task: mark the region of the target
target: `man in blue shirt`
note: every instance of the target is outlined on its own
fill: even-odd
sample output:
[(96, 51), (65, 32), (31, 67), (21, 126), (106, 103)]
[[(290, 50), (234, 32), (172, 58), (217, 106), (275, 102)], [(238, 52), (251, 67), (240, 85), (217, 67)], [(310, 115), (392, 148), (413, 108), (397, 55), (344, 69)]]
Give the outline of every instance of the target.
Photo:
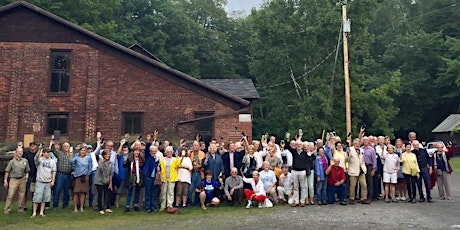
[(363, 148), (362, 146), (364, 160), (367, 170), (366, 178), (367, 190), (368, 188), (367, 200), (371, 201), (373, 198), (373, 185), (375, 172), (377, 168), (377, 163), (376, 152), (374, 148), (370, 145), (368, 137), (363, 137)]
[(431, 158), (427, 152), (425, 148), (420, 148), (420, 143), (416, 140), (412, 142), (414, 150), (413, 148), (412, 152), (416, 155), (417, 159), (417, 161), (420, 171), (420, 176), (418, 180), (417, 181), (417, 185), (419, 192), (420, 198), (419, 202), (425, 202), (425, 199), (422, 186), (422, 181), (423, 183), (424, 181), (427, 198), (427, 200), (430, 204), (432, 202), (431, 191), (430, 180), (430, 176), (433, 172), (432, 166), (432, 162)]

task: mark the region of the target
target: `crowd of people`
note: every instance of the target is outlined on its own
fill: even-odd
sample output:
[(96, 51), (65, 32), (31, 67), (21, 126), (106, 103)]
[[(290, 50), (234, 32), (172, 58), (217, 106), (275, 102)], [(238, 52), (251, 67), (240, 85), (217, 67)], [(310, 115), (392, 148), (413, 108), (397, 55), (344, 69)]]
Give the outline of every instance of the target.
[[(73, 212), (83, 212), (87, 200), (88, 206), (103, 214), (112, 212), (111, 207), (124, 207), (120, 202), (121, 195), (126, 193), (124, 212), (144, 210), (148, 213), (159, 211), (178, 213), (180, 208), (198, 206), (203, 210), (225, 202), (232, 206), (250, 208), (255, 205), (261, 208), (284, 204), (294, 207), (318, 204), (323, 205), (333, 204), (337, 202), (341, 205), (368, 204), (380, 199), (388, 203), (402, 201), (410, 203), (423, 202), (432, 202), (431, 190), (437, 182), (440, 200), (451, 200), (451, 177), (452, 169), (449, 162), (451, 154), (438, 142), (436, 152), (429, 154), (412, 131), (407, 142), (397, 138), (393, 146), (389, 137), (365, 136), (365, 128), (361, 128), (359, 136), (352, 141), (350, 134), (344, 141), (333, 133), (327, 133), (325, 142), (321, 139), (312, 142), (304, 141), (301, 131), (293, 140), (287, 132), (284, 140), (277, 142), (274, 136), (263, 135), (261, 140), (253, 140), (250, 144), (244, 132), (240, 141), (223, 144), (214, 139), (207, 144), (201, 141), (199, 135), (189, 146), (183, 139), (175, 149), (167, 139), (159, 143), (157, 131), (145, 135), (145, 139), (138, 138), (130, 144), (126, 138), (121, 140), (116, 149), (113, 141), (103, 141), (102, 134), (98, 133), (96, 146), (84, 143), (71, 147), (69, 143), (60, 143), (52, 137), (48, 147), (31, 142), (28, 149), (24, 150), (22, 144), (18, 144), (14, 157), (7, 166), (3, 185), (9, 190), (3, 213), (10, 214), (13, 195), (18, 195), (18, 212), (27, 211), (27, 196), (32, 193), (32, 218), (38, 214), (43, 217), (47, 207), (58, 209), (62, 200), (62, 208), (69, 208), (70, 192), (73, 196)], [(419, 199), (415, 198), (418, 189)]]

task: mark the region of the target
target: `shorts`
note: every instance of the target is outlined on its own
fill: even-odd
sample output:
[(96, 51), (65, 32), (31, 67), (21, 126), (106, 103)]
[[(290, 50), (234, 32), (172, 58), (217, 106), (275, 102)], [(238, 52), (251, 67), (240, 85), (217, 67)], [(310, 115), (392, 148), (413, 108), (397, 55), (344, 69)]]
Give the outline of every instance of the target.
[(390, 173), (392, 174), (385, 172), (383, 174), (383, 182), (386, 183), (396, 184), (397, 183), (397, 179), (398, 177), (397, 173)]
[(176, 195), (179, 196), (186, 196), (188, 195), (188, 191), (190, 184), (186, 182), (177, 182), (175, 187), (176, 189)]
[(50, 183), (45, 183), (37, 181), (35, 184), (35, 191), (33, 197), (33, 202), (35, 203), (50, 202), (51, 198), (51, 190)]

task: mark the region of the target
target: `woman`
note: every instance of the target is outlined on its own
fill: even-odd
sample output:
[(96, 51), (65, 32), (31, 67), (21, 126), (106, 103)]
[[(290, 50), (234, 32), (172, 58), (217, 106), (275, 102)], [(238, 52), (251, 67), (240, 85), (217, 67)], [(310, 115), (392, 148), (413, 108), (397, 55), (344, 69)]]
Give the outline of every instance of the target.
[[(315, 178), (314, 174), (315, 164), (314, 166), (315, 160), (314, 152), (315, 150), (314, 143), (310, 142), (306, 142), (304, 143), (304, 147), (307, 157), (306, 155), (307, 166), (305, 184), (306, 182), (306, 192), (308, 192), (308, 197), (307, 197), (305, 202), (308, 206), (308, 204), (314, 205), (314, 186)], [(310, 202), (308, 202), (308, 198), (310, 198)]]
[(327, 205), (326, 189), (327, 185), (327, 176), (325, 172), (328, 167), (328, 161), (326, 157), (324, 155), (324, 149), (325, 148), (321, 147), (316, 151), (318, 151), (318, 155), (315, 160), (316, 183), (318, 205)]
[(129, 212), (130, 208), (131, 200), (133, 196), (134, 191), (134, 211), (140, 211), (139, 202), (140, 188), (144, 186), (144, 183), (142, 174), (142, 170), (145, 162), (144, 158), (141, 154), (141, 151), (139, 147), (136, 147), (129, 155), (123, 165), (124, 168), (127, 168), (126, 172), (127, 174), (125, 179), (126, 181), (125, 183), (127, 187), (127, 191), (126, 204), (124, 212)]
[(253, 200), (259, 204), (259, 208), (262, 208), (265, 200), (266, 199), (263, 181), (259, 180), (259, 175), (258, 171), (253, 171), (252, 178), (247, 178), (243, 175), (242, 174), (244, 183), (248, 183), (252, 186), (252, 190), (248, 189), (244, 189), (244, 191), (245, 197), (248, 202), (246, 208), (250, 208)]
[[(97, 196), (98, 206), (100, 214), (108, 213), (112, 213), (110, 206), (109, 195), (112, 189), (113, 164), (110, 161), (110, 157), (111, 155), (109, 150), (104, 150), (102, 156), (99, 160), (97, 171), (95, 177), (95, 183), (97, 191)], [(105, 209), (104, 213), (102, 202), (104, 196)]]
[(266, 197), (271, 197), (275, 205), (278, 204), (278, 198), (276, 192), (276, 184), (277, 180), (274, 171), (270, 170), (270, 165), (269, 161), (264, 161), (263, 164), (263, 170), (259, 173), (259, 177), (261, 181), (262, 181), (264, 185), (264, 189), (266, 192)]
[(436, 174), (436, 179), (438, 186), (439, 195), (441, 200), (446, 200), (444, 199), (450, 200), (452, 199), (451, 192), (451, 183), (452, 179), (451, 174), (453, 170), (452, 169), (450, 163), (451, 154), (449, 154), (444, 151), (444, 147), (441, 143), (437, 143), (437, 151), (433, 156), (433, 161), (434, 171)]
[(72, 164), (73, 173), (74, 179), (73, 198), (74, 204), (74, 212), (77, 212), (77, 205), (80, 204), (80, 210), (82, 213), (84, 209), (84, 205), (86, 198), (86, 194), (89, 189), (89, 176), (92, 170), (92, 162), (91, 157), (87, 157), (86, 148), (80, 148), (78, 152), (78, 156), (74, 157)]
[[(271, 171), (272, 169), (275, 173), (276, 178), (280, 178), (279, 177), (281, 174), (281, 168), (282, 162), (281, 158), (277, 157), (276, 154), (277, 149), (275, 145), (273, 144), (272, 143), (269, 149), (269, 155), (265, 157), (267, 158), (265, 160), (269, 162), (269, 167)], [(262, 167), (263, 169), (263, 166)]]
[(345, 172), (346, 173), (347, 173), (346, 166), (347, 154), (344, 150), (343, 152), (343, 146), (341, 142), (340, 141), (336, 141), (334, 147), (332, 151), (333, 153), (333, 158), (337, 158), (340, 159), (340, 163), (339, 166), (343, 168)]
[[(396, 198), (397, 201), (398, 199), (404, 201), (406, 200), (407, 191), (406, 182), (403, 174), (402, 171), (401, 162), (400, 165), (398, 172), (397, 177), (398, 182), (396, 186), (396, 192), (398, 195)], [(403, 139), (398, 138), (395, 143), (395, 152), (400, 158), (405, 149), (402, 140)]]
[(223, 174), (224, 170), (223, 163), (221, 156), (219, 154), (215, 154), (217, 153), (217, 148), (216, 144), (211, 143), (209, 147), (209, 151), (206, 155), (204, 160), (203, 158), (203, 164), (205, 171), (210, 170), (212, 171), (212, 179), (216, 181), (218, 181), (219, 177)]
[(173, 156), (173, 146), (167, 146), (165, 150), (166, 156), (160, 160), (160, 167), (162, 182), (160, 199), (161, 199), (160, 211), (166, 210), (164, 208), (173, 208), (174, 194), (175, 184), (178, 180), (178, 174), (177, 170), (180, 165), (180, 160)]
[(212, 175), (213, 175), (212, 171), (208, 170), (207, 170), (205, 174), (205, 178), (200, 184), (198, 188), (196, 188), (196, 192), (199, 192), (200, 201), (202, 209), (205, 210), (207, 209), (207, 206), (212, 205), (216, 206), (221, 203), (220, 202), (219, 198), (218, 200), (218, 193), (220, 188), (221, 190), (223, 185), (216, 181), (212, 180)]
[[(395, 148), (394, 146), (390, 145), (388, 145), (386, 151), (384, 151), (382, 157), (385, 163), (383, 167), (383, 181), (385, 184), (385, 199), (386, 203), (388, 203), (392, 201), (397, 202), (395, 198), (395, 186), (397, 183), (397, 174), (399, 170), (400, 165), (399, 156), (394, 152)], [(389, 191), (391, 188), (391, 200), (389, 197)]]
[(243, 143), (245, 147), (245, 154), (242, 160), (243, 168), (245, 170), (241, 170), (242, 174), (243, 172), (245, 176), (249, 178), (252, 177), (252, 172), (256, 170), (257, 170), (257, 161), (255, 155), (254, 156), (255, 151), (255, 147), (252, 145), (248, 145), (247, 139), (245, 139)]
[(419, 174), (420, 170), (417, 162), (417, 158), (415, 154), (411, 152), (411, 144), (407, 144), (405, 147), (406, 151), (401, 155), (400, 161), (402, 164), (402, 169), (406, 182), (409, 198), (406, 202), (411, 203), (416, 203), (416, 182), (419, 177)]
[(178, 207), (182, 197), (182, 205), (185, 209), (187, 206), (187, 200), (189, 187), (191, 183), (191, 171), (193, 167), (190, 157), (191, 152), (184, 149), (184, 150), (181, 151), (180, 163), (178, 171), (178, 180), (176, 184), (176, 202), (175, 206)]

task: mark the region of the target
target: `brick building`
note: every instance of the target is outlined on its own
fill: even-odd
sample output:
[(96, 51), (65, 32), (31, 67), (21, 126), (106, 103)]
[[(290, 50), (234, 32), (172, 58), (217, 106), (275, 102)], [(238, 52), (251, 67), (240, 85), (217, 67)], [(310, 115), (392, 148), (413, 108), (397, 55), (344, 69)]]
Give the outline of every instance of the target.
[(257, 99), (258, 95), (252, 82), (248, 83), (256, 92), (246, 99), (205, 82), (194, 78), (168, 66), (140, 47), (134, 46), (130, 49), (84, 29), (27, 2), (19, 1), (0, 8), (0, 141), (22, 139), (24, 134), (34, 134), (36, 141), (40, 141), (59, 129), (63, 138), (72, 141), (93, 140), (97, 131), (104, 133), (106, 139), (120, 139), (125, 133), (138, 134), (159, 130), (164, 138), (183, 138), (192, 139), (198, 133), (206, 138), (219, 137), (237, 139), (242, 130), (252, 137), (252, 100)]

